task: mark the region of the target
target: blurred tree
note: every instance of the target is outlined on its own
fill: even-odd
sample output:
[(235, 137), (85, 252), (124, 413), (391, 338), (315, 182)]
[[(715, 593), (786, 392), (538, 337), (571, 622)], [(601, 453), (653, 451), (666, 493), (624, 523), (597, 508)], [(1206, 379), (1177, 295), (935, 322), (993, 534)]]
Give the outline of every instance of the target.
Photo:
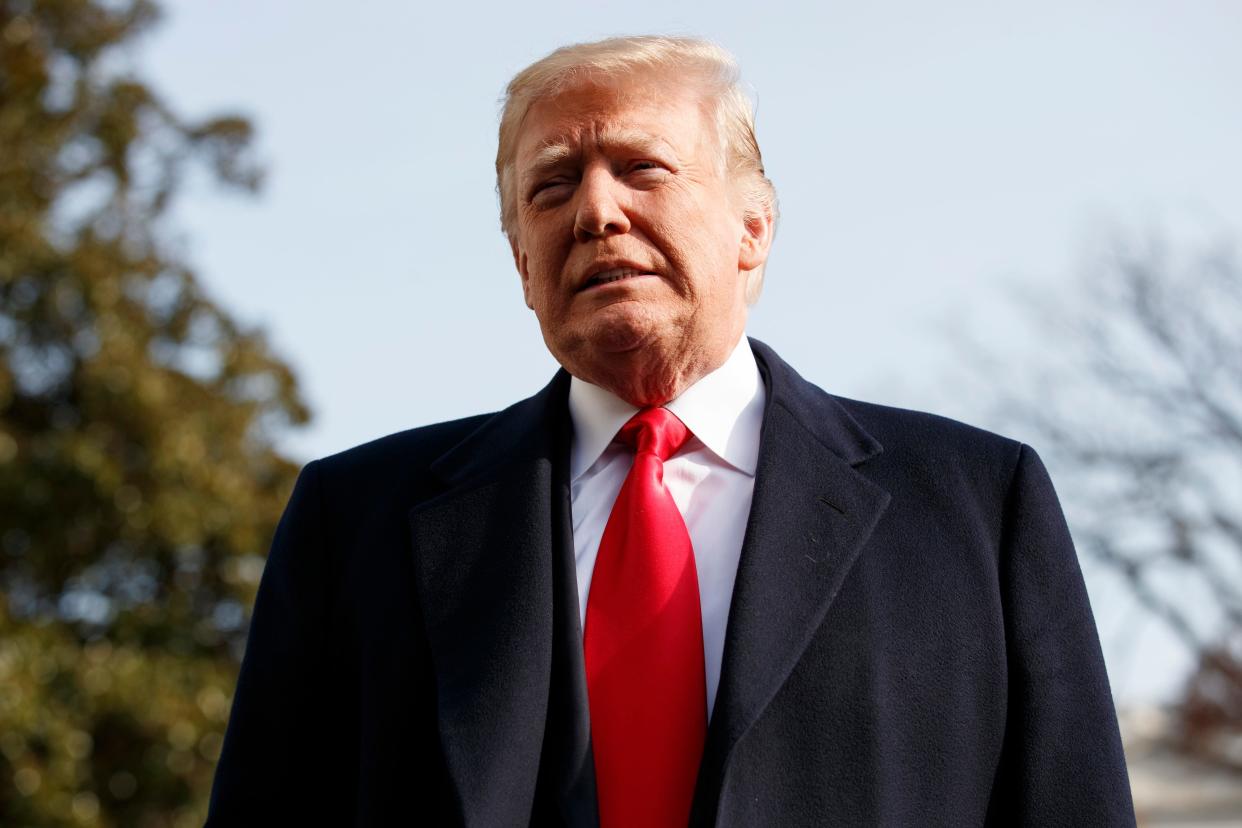
[[(1218, 241), (1174, 248), (1160, 240), (1119, 239), (1109, 243), (1088, 273), (1086, 295), (1045, 300), (1031, 295), (1024, 304), (1038, 324), (1044, 374), (1033, 379), (1000, 364), (986, 370), (991, 388), (1005, 398), (999, 418), (1009, 429), (1031, 434), (1054, 471), (1078, 547), (1119, 574), (1140, 604), (1162, 618), (1198, 662), (1178, 708), (1182, 747), (1242, 771), (1242, 267), (1231, 244)], [(999, 379), (1021, 377), (1021, 388)]]
[(273, 435), (308, 418), (289, 368), (272, 355), (260, 332), (244, 329), (212, 302), (174, 250), (165, 227), (168, 207), (188, 173), (203, 168), (208, 178), (251, 191), (259, 174), (247, 153), (252, 128), (237, 116), (190, 124), (180, 119), (134, 74), (125, 49), (157, 19), (157, 8), (145, 0), (0, 0), (0, 688), (0, 825), (200, 826), (264, 551), (297, 470), (273, 449)]

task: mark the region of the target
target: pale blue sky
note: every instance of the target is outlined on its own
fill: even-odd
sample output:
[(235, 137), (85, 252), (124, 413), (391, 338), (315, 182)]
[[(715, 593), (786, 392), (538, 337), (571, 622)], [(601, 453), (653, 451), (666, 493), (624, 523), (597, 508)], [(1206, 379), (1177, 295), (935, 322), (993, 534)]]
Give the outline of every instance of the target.
[[(797, 4), (634, 2), (624, 4), (527, 2), (513, 4), (179, 0), (139, 53), (144, 70), (184, 115), (235, 109), (254, 119), (270, 177), (259, 199), (227, 198), (200, 184), (178, 211), (188, 255), (211, 292), (246, 322), (261, 324), (296, 369), (317, 419), (284, 445), (297, 459), (311, 459), (402, 428), (500, 408), (539, 389), (556, 368), (522, 299), (507, 246), (498, 229), (492, 171), (498, 96), (513, 72), (563, 43), (640, 32), (695, 34), (715, 39), (736, 54), (758, 100), (758, 134), (783, 213), (762, 299), (748, 327), (815, 383), (835, 393), (940, 412), (987, 426), (985, 403), (943, 382), (963, 355), (946, 346), (945, 326), (970, 327), (1000, 351), (1042, 346), (1010, 325), (1004, 284), (1015, 283), (1057, 295), (1072, 292), (1084, 243), (1110, 222), (1141, 228), (1181, 222), (1242, 233), (1242, 48), (1242, 2), (1216, 2), (898, 2)], [(1106, 574), (1087, 568), (1115, 688), (1123, 699), (1165, 695), (1183, 666), (1164, 635), (1135, 612)], [(995, 381), (1022, 383), (1017, 370)]]

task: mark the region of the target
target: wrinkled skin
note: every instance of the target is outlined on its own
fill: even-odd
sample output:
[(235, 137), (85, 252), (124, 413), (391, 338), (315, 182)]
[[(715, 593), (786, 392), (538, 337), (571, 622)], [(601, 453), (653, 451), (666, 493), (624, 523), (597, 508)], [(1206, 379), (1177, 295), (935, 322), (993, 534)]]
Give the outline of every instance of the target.
[(724, 362), (744, 331), (747, 287), (768, 255), (774, 224), (770, 214), (748, 217), (737, 187), (726, 178), (714, 126), (697, 90), (678, 81), (646, 77), (613, 86), (582, 85), (536, 103), (526, 115), (515, 153), (516, 232), (510, 238), (527, 305), (535, 311), (548, 349), (569, 372), (640, 407), (665, 403)]

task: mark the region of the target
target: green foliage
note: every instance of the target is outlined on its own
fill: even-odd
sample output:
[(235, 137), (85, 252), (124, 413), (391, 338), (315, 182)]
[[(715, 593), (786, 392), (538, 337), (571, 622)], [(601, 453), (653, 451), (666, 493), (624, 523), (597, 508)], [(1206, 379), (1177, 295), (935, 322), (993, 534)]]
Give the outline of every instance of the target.
[(249, 191), (259, 185), (258, 171), (248, 155), (251, 126), (236, 116), (184, 123), (126, 68), (125, 49), (156, 20), (156, 7), (145, 0), (0, 0), (0, 590), (0, 825), (200, 825), (253, 596), (266, 547), (297, 468), (273, 449), (273, 436), (308, 419), (290, 369), (272, 354), (260, 332), (240, 326), (212, 301), (166, 239), (166, 212), (181, 183), (197, 164), (220, 182)]
[(118, 646), (106, 639), (85, 644), (58, 625), (14, 624), (8, 619), (0, 652), (0, 681), (6, 689), (0, 700), (0, 776), (0, 812), (6, 825), (202, 825), (205, 801), (222, 738), (235, 672), (229, 660), (186, 656), (150, 647)]

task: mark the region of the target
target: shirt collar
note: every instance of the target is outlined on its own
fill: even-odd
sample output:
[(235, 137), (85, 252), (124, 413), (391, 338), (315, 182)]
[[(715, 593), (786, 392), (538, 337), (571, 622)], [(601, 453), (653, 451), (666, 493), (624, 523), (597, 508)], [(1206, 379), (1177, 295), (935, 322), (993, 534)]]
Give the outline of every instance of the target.
[[(725, 363), (702, 378), (665, 407), (674, 413), (706, 447), (722, 460), (747, 475), (755, 476), (765, 398), (764, 386), (747, 338), (743, 335)], [(571, 480), (575, 480), (593, 466), (613, 440), (620, 429), (639, 409), (601, 388), (572, 376), (568, 400), (574, 431), (571, 459)]]

